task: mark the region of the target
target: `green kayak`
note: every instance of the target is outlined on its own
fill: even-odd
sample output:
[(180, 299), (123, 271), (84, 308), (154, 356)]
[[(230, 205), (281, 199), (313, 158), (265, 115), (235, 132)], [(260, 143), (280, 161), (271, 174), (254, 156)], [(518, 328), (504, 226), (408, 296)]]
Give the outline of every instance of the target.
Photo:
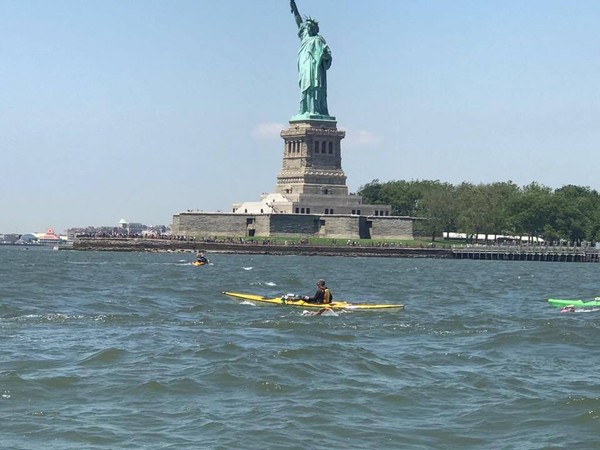
[(596, 297), (594, 300), (584, 301), (586, 300), (563, 299), (548, 299), (548, 302), (553, 306), (563, 308), (561, 307), (571, 306), (583, 308), (590, 307), (600, 307), (600, 297)]

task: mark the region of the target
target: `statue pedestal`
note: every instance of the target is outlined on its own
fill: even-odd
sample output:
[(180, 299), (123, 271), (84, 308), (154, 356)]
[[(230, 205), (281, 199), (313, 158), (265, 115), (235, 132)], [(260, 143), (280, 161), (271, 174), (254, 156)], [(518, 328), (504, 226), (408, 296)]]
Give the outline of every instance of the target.
[(290, 120), (290, 127), (280, 133), (284, 141), (283, 166), (277, 177), (276, 192), (280, 193), (293, 201), (298, 201), (300, 194), (335, 196), (348, 196), (346, 177), (341, 166), (341, 141), (345, 136), (345, 132), (337, 130), (335, 118), (328, 116), (330, 120), (314, 119)]

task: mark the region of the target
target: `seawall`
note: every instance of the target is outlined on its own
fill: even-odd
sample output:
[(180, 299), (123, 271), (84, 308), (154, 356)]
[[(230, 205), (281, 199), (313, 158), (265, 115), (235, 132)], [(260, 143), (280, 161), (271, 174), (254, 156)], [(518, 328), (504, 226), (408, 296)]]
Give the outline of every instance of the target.
[(440, 248), (409, 247), (390, 245), (348, 245), (344, 244), (332, 245), (312, 245), (290, 241), (283, 243), (267, 239), (262, 242), (252, 241), (233, 242), (229, 241), (205, 241), (137, 238), (79, 238), (74, 241), (72, 246), (60, 247), (86, 251), (195, 252), (201, 250), (216, 253), (286, 255), (356, 256), (375, 257), (442, 258), (483, 260), (566, 262), (600, 262), (600, 250), (593, 247), (571, 246), (520, 245), (458, 246)]
[(327, 245), (323, 246), (304, 244), (289, 244), (271, 243), (267, 241), (263, 243), (249, 242), (245, 243), (223, 242), (207, 242), (154, 239), (130, 238), (77, 238), (73, 244), (72, 250), (95, 251), (146, 251), (195, 252), (200, 250), (217, 253), (254, 254), (287, 255), (355, 256), (388, 257), (403, 257), (452, 258), (452, 250), (441, 248), (414, 248), (394, 246)]

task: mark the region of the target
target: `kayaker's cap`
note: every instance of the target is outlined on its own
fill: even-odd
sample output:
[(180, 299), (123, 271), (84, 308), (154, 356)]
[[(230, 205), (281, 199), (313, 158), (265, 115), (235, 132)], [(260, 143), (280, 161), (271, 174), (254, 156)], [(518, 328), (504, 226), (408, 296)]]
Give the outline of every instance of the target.
[(320, 278), (317, 282), (317, 285), (320, 286), (325, 286), (325, 280), (321, 279)]

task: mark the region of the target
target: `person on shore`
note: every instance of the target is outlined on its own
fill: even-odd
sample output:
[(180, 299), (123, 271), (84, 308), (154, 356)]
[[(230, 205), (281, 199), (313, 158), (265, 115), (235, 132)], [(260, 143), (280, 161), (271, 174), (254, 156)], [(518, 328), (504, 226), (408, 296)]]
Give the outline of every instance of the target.
[(204, 252), (202, 251), (201, 251), (196, 254), (196, 259), (199, 264), (208, 264), (209, 262), (209, 260), (204, 256)]
[(317, 290), (313, 297), (305, 296), (304, 295), (303, 300), (309, 303), (324, 304), (328, 304), (332, 302), (333, 298), (331, 291), (327, 287), (325, 282), (323, 279), (319, 279), (316, 284)]

